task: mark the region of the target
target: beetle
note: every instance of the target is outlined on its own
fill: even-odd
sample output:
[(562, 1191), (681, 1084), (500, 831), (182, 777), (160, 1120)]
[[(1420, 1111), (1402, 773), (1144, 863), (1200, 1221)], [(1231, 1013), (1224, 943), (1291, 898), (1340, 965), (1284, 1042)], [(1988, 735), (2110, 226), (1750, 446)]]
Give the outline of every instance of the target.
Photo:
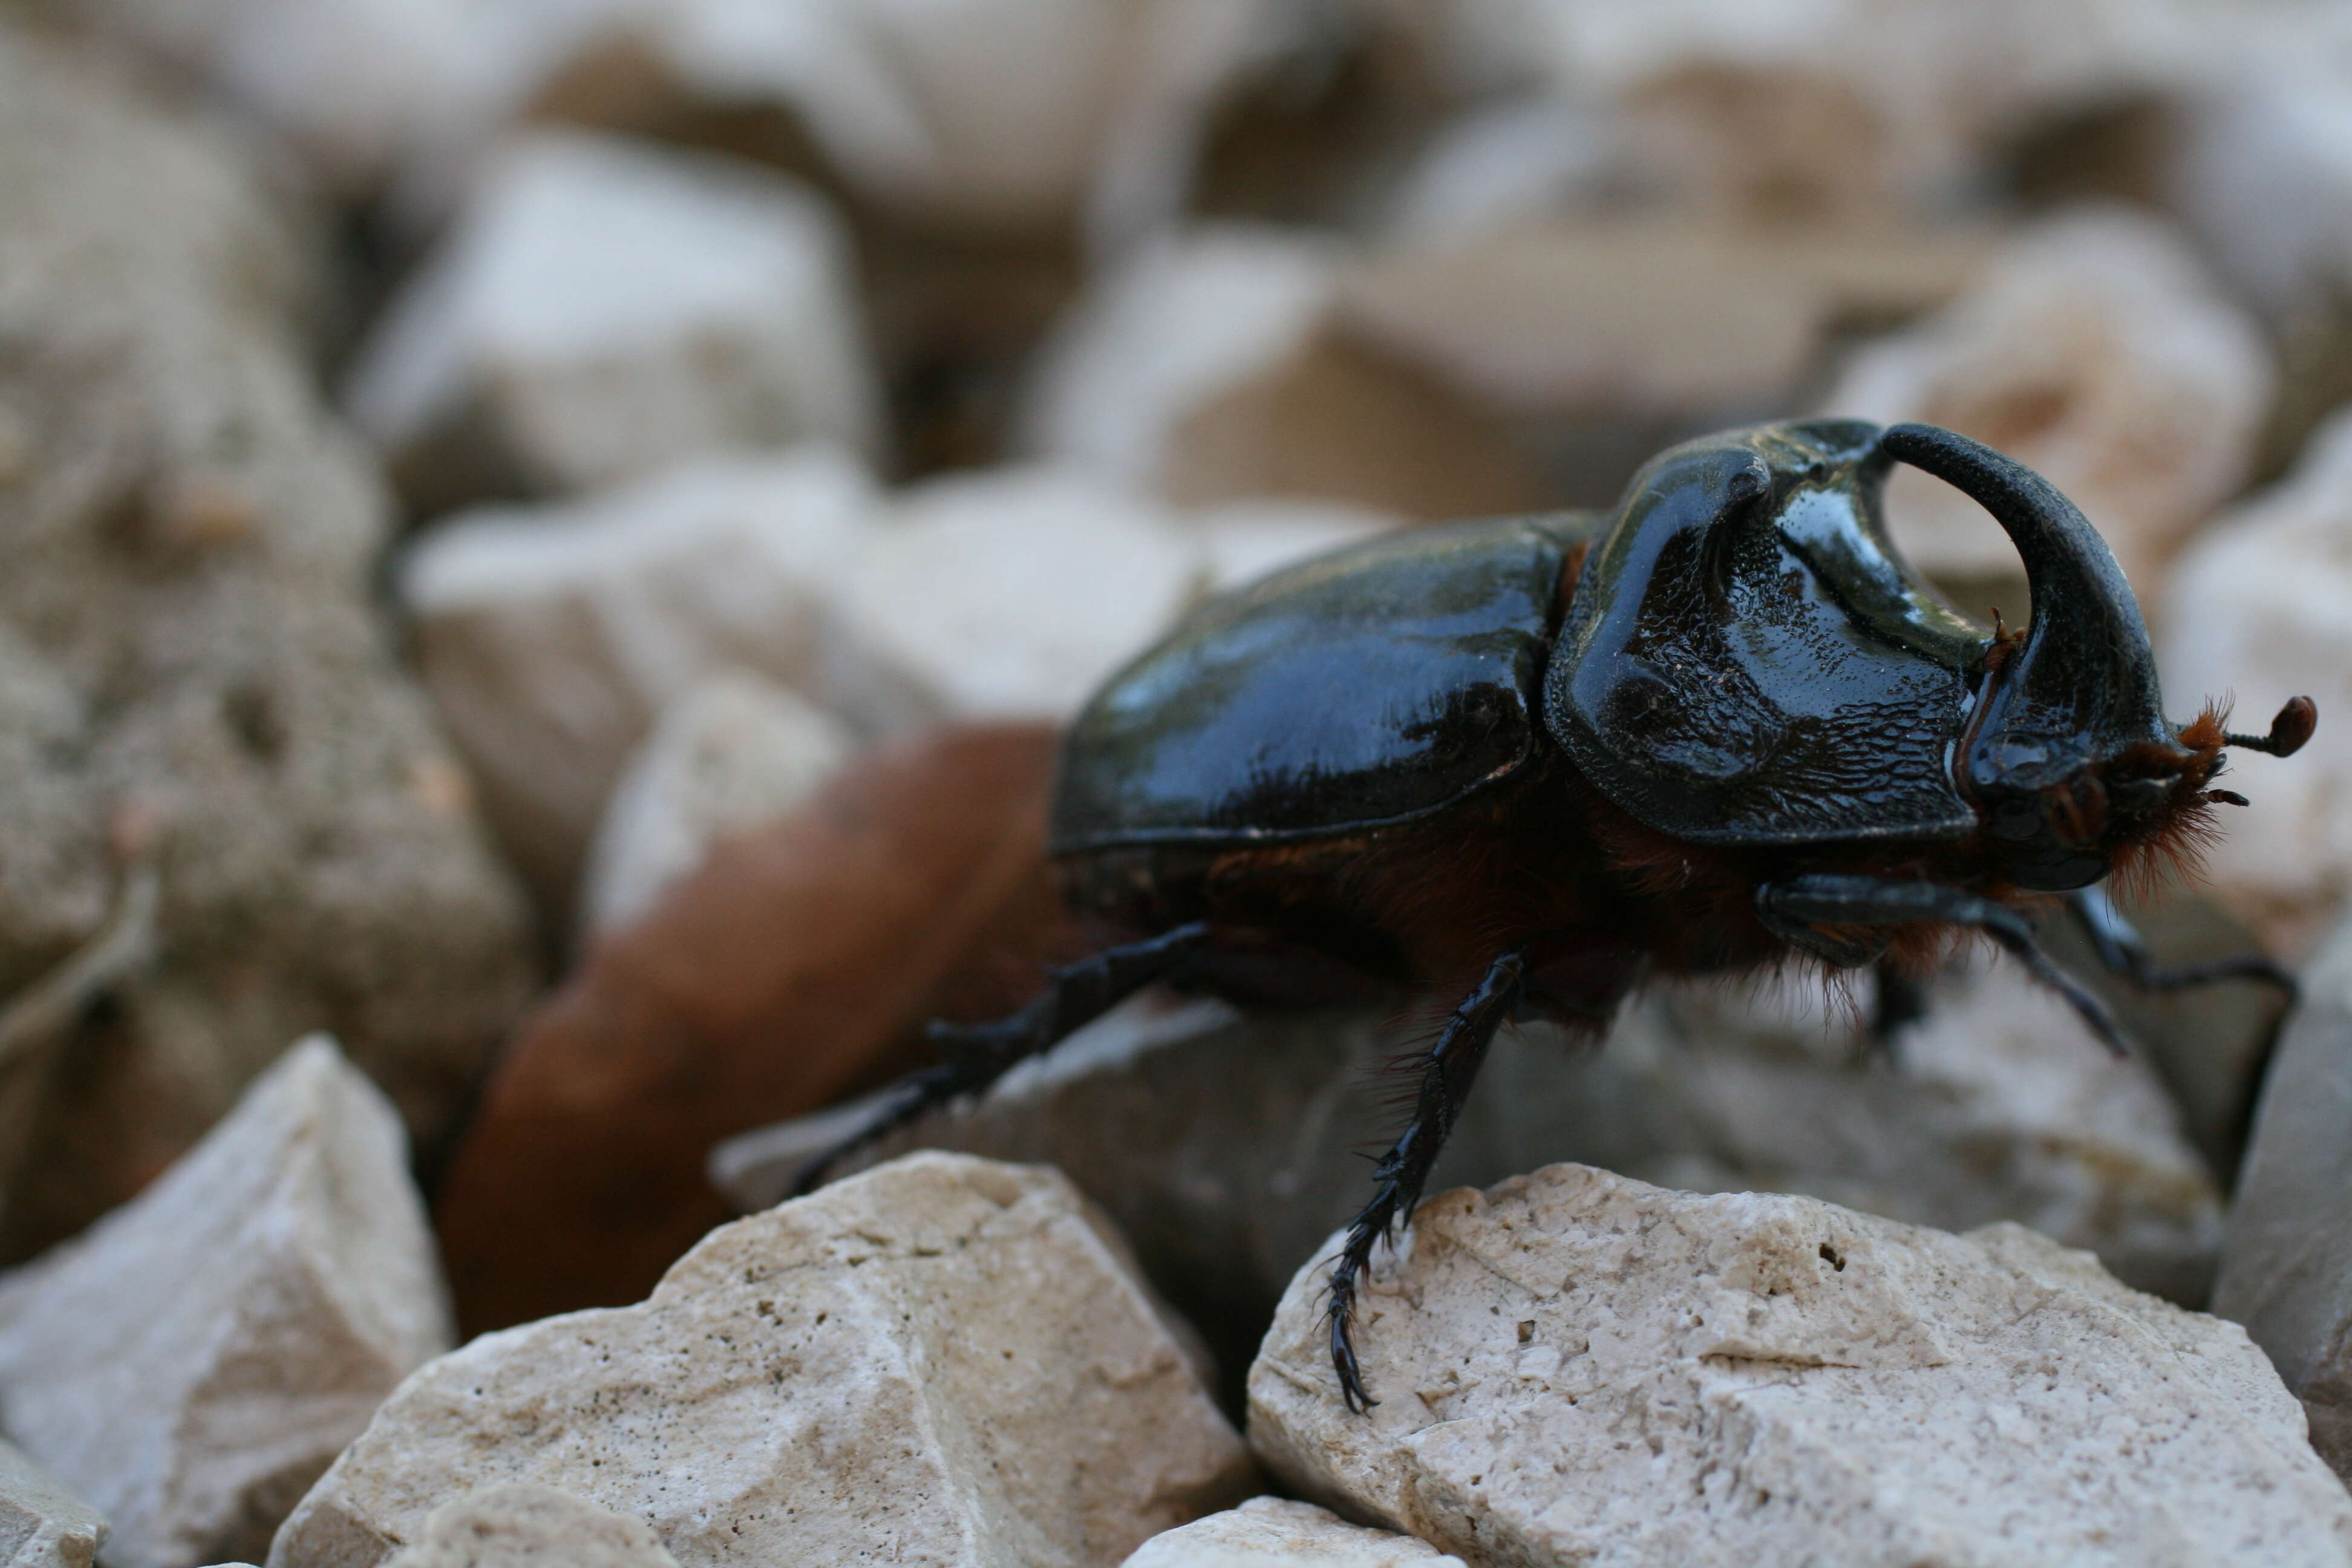
[[(2313, 733), (2315, 705), (2294, 698), (2263, 737), (2229, 733), (2212, 706), (2184, 725), (2165, 719), (2149, 639), (2129, 584), (2084, 515), (2044, 479), (1990, 447), (1937, 426), (1822, 419), (1738, 429), (1669, 447), (1639, 471), (1612, 515), (1570, 512), (1421, 529), (1326, 555), (1205, 603), (1096, 692), (1065, 737), (1049, 840), (1070, 906), (1113, 939), (1005, 1019), (931, 1028), (940, 1062), (901, 1082), (857, 1133), (803, 1170), (805, 1191), (836, 1161), (935, 1106), (978, 1091), (1150, 982), (1171, 978), (1253, 1002), (1325, 1000), (1377, 982), (1459, 997), (1417, 1065), (1418, 1097), (1331, 1268), (1328, 1349), (1348, 1406), (1369, 1405), (1351, 1337), (1357, 1283), (1377, 1244), (1409, 1217), (1498, 1026), (1514, 1016), (1545, 1016), (1594, 1037), (1644, 977), (1760, 970), (1793, 963), (1916, 977), (1957, 935), (1981, 931), (2060, 994), (2114, 1049), (2123, 1035), (2099, 999), (2043, 955), (2024, 904), (2063, 894), (2104, 963), (2146, 987), (2287, 976), (2256, 954), (2192, 970), (2159, 971), (2100, 887), (2112, 874), (2163, 871), (2210, 832), (2225, 745), (2288, 756)], [(1976, 500), (2010, 535), (2027, 572), (2031, 626), (1987, 630), (1948, 608), (1906, 564), (1885, 529), (1880, 493), (1895, 461), (1935, 474)]]

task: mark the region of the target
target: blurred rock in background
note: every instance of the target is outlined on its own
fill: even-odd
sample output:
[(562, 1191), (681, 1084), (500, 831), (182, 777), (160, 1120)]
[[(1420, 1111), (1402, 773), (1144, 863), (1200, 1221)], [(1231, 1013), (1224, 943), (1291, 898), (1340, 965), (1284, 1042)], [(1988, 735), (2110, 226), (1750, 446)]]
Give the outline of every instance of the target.
[(365, 448), (325, 415), (310, 375), (305, 312), (320, 293), (319, 251), (299, 214), (275, 204), (248, 171), (252, 153), (211, 120), (155, 109), (79, 54), (0, 34), (0, 755), (13, 758), (0, 846), (0, 987), (16, 1002), (0, 1026), (12, 1135), (0, 1149), (0, 1256), (24, 1258), (128, 1198), (205, 1131), (289, 1037), (328, 1027), (393, 1098), (429, 1159), (445, 1151), (489, 1048), (517, 1016), (535, 977), (525, 905), (481, 833), (467, 777), (395, 647), (371, 586), (389, 531), (385, 500)]

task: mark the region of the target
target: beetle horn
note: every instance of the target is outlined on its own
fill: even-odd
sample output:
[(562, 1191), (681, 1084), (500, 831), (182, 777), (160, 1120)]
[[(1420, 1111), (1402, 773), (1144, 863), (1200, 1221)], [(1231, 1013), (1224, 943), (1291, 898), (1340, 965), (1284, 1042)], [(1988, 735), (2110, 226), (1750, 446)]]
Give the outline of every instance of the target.
[(2023, 645), (1989, 694), (1969, 767), (1980, 784), (1994, 776), (2063, 773), (2093, 756), (2152, 738), (2172, 743), (2173, 729), (2164, 721), (2153, 649), (2135, 596), (2110, 551), (2075, 505), (2042, 476), (1988, 446), (1944, 428), (1916, 423), (1892, 426), (1880, 434), (1880, 450), (1954, 486), (1979, 503), (2012, 540), (2025, 567), (2032, 600), (2030, 629)]

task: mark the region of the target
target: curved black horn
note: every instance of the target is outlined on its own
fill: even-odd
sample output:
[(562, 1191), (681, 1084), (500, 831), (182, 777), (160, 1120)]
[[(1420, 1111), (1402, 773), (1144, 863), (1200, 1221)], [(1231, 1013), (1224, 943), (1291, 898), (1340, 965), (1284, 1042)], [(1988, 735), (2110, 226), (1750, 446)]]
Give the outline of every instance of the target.
[(1986, 700), (1993, 705), (1975, 730), (1979, 740), (1969, 767), (1981, 779), (1987, 766), (2011, 775), (2039, 771), (2038, 749), (2053, 773), (2084, 758), (2143, 740), (2172, 738), (2162, 711), (2153, 650), (2136, 598), (2111, 552), (2074, 503), (2043, 478), (1997, 450), (1949, 430), (1916, 423), (1890, 426), (1880, 436), (1881, 451), (1948, 482), (1979, 503), (2009, 535), (2023, 562), (2032, 598), (2030, 631), (2021, 650)]

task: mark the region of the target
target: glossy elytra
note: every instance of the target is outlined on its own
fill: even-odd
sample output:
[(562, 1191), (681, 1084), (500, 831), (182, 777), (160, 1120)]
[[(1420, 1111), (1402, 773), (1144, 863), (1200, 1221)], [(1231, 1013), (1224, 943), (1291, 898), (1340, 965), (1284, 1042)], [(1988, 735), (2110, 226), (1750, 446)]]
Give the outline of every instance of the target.
[[(1356, 1282), (1375, 1245), (1411, 1212), (1496, 1029), (1511, 1016), (1546, 1016), (1595, 1035), (1645, 976), (1758, 970), (1794, 960), (1916, 975), (1962, 930), (1984, 932), (2062, 994), (2112, 1045), (2121, 1035), (2098, 999), (2043, 956), (2021, 902), (2062, 894), (2108, 964), (2144, 986), (2286, 977), (2257, 955), (2191, 971), (2158, 971), (2099, 887), (2115, 871), (2181, 853), (2228, 792), (2211, 787), (2229, 744), (2286, 756), (2312, 733), (2314, 705), (2294, 699), (2263, 737), (2229, 734), (2210, 709), (2183, 724), (2165, 718), (2146, 626), (2113, 557), (2081, 513), (2047, 481), (1992, 449), (1937, 427), (1821, 420), (1736, 430), (1667, 449), (1639, 472), (1613, 514), (1565, 513), (1423, 529), (1320, 558), (1205, 604), (1096, 693), (1066, 738), (1051, 840), (1069, 900), (1107, 939), (1096, 956), (1060, 970), (1020, 1014), (984, 1026), (934, 1026), (942, 1062), (904, 1082), (858, 1135), (809, 1165), (804, 1188), (841, 1157), (941, 1102), (976, 1092), (1148, 983), (1167, 978), (1255, 1002), (1313, 1001), (1399, 984), (1460, 999), (1422, 1061), (1419, 1099), (1332, 1270), (1328, 1315), (1335, 1376), (1352, 1407), (1367, 1402), (1351, 1341)], [(2034, 613), (2026, 631), (1986, 630), (1946, 606), (1905, 563), (1884, 528), (1879, 493), (1895, 461), (1932, 472), (1977, 500), (2011, 536), (2028, 574)]]

